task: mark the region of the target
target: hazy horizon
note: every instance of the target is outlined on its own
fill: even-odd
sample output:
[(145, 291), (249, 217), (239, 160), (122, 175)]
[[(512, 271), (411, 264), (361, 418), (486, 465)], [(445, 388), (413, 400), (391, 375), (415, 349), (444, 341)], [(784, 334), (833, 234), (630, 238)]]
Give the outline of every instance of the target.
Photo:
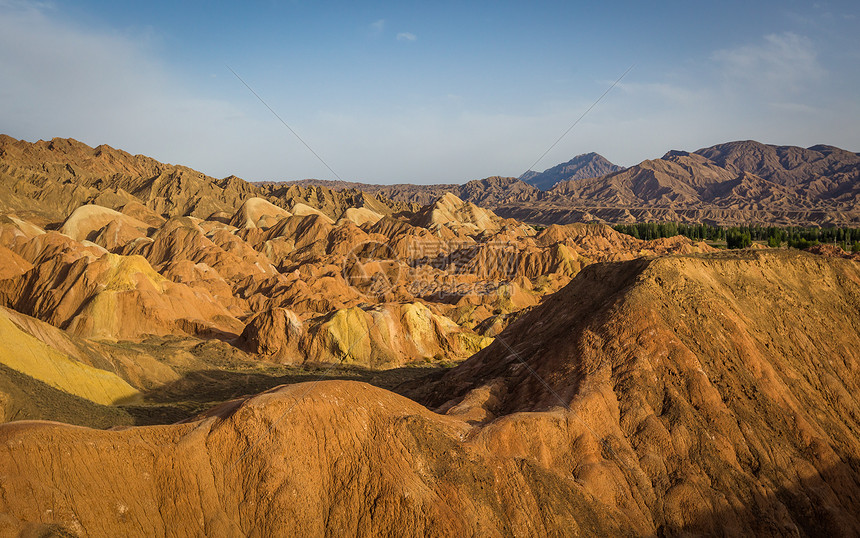
[[(592, 150), (619, 165), (630, 166), (673, 149), (692, 151), (718, 143), (751, 139), (770, 144), (804, 146), (827, 144), (858, 152), (860, 36), (855, 32), (858, 8), (848, 2), (729, 3), (705, 12), (693, 5), (675, 3), (655, 8), (630, 2), (599, 6), (500, 3), (415, 5), (271, 2), (217, 9), (201, 4), (150, 3), (134, 6), (95, 2), (0, 0), (0, 67), (6, 75), (0, 105), (2, 132), (29, 141), (67, 136), (92, 145), (105, 144), (222, 177), (233, 174), (252, 182), (337, 178), (229, 71), (233, 69), (345, 181), (372, 183), (457, 183), (497, 175), (518, 177), (530, 167), (538, 172)], [(533, 167), (534, 161), (632, 64), (634, 68), (560, 143)]]

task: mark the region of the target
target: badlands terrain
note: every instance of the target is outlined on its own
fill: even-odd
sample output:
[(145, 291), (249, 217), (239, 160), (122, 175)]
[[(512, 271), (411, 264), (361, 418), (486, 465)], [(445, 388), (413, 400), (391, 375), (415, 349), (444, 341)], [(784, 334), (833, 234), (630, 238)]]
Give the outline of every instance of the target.
[(860, 523), (860, 260), (832, 245), (819, 245), (814, 252), (762, 248), (727, 251), (679, 236), (642, 242), (604, 224), (655, 220), (858, 225), (860, 156), (833, 147), (791, 148), (742, 141), (663, 157), (622, 170), (594, 153), (522, 179), (493, 177), (461, 185), (377, 186), (337, 182), (249, 183), (233, 176), (222, 179), (104, 146), (93, 148), (69, 138), (29, 143), (0, 135), (0, 421), (0, 536), (308, 536), (857, 535)]

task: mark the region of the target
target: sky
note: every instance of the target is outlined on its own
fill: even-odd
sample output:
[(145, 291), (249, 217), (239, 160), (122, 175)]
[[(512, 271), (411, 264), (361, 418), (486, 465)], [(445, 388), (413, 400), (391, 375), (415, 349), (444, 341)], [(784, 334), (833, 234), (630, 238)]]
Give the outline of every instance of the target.
[(629, 166), (674, 149), (691, 151), (722, 142), (751, 139), (771, 144), (809, 146), (822, 143), (860, 152), (860, 6), (855, 2), (637, 2), (368, 2), (276, 1), (231, 3), (210, 1), (136, 2), (0, 0), (0, 132), (29, 141), (69, 136), (93, 146), (102, 144), (193, 168), (218, 178), (233, 174), (253, 182), (311, 178), (383, 183), (459, 183), (494, 175), (519, 176), (528, 169), (543, 170), (583, 153), (596, 151), (617, 164)]

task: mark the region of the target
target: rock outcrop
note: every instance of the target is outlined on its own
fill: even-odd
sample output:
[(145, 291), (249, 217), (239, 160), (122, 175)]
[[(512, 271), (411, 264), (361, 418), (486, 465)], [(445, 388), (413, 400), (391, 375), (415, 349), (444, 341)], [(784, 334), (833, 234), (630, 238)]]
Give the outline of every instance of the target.
[(185, 285), (170, 281), (155, 271), (145, 259), (139, 256), (123, 256), (106, 253), (99, 257), (85, 256), (70, 262), (58, 257), (51, 258), (21, 275), (0, 282), (0, 301), (4, 305), (42, 320), (80, 336), (116, 339), (136, 339), (146, 335), (183, 333), (192, 334), (238, 335), (244, 326), (212, 297), (198, 290), (192, 290)]
[(254, 197), (245, 201), (229, 222), (233, 226), (239, 228), (269, 228), (283, 218), (293, 215), (286, 210), (277, 206), (262, 198)]
[[(70, 339), (52, 327), (41, 326), (34, 320), (28, 322), (22, 314), (0, 307), (0, 364), (62, 391), (101, 404), (111, 404), (137, 396), (139, 392), (115, 373), (94, 367), (79, 359), (80, 349), (64, 350), (74, 345)], [(7, 409), (0, 409), (0, 414), (6, 421), (13, 416)]]
[(412, 362), (426, 362), (443, 359), (455, 360), (467, 358), (493, 341), (463, 328), (449, 318), (434, 313), (421, 303), (402, 304), (384, 304), (366, 308), (355, 307), (342, 309), (304, 322), (293, 312), (284, 308), (276, 308), (256, 315), (248, 321), (241, 340), (250, 350), (264, 357), (294, 364), (308, 362), (334, 362), (374, 368), (387, 368), (403, 366)]
[(498, 231), (501, 219), (490, 211), (481, 208), (470, 202), (465, 202), (451, 193), (446, 193), (430, 205), (424, 208), (413, 217), (412, 224), (433, 230), (445, 226), (455, 231), (462, 231), (468, 234), (472, 234), (489, 231)]

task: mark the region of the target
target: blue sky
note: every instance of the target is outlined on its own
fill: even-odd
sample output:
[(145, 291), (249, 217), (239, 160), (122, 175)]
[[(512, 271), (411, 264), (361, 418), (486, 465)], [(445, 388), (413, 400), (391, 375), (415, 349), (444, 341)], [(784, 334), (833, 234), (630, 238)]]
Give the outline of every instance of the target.
[(804, 146), (825, 143), (860, 152), (860, 9), (850, 2), (669, 2), (656, 5), (641, 2), (591, 3), (557, 2), (246, 2), (126, 2), (0, 0), (0, 132), (30, 141), (67, 136), (95, 145), (102, 143), (169, 162), (187, 165), (217, 177), (235, 174), (250, 181), (336, 177), (272, 115), (228, 69), (233, 68), (343, 179), (370, 182), (461, 182), (493, 175), (520, 175), (632, 64), (634, 68), (578, 125), (533, 168), (541, 170), (593, 150), (621, 165), (631, 165), (674, 149), (690, 150), (739, 138)]

